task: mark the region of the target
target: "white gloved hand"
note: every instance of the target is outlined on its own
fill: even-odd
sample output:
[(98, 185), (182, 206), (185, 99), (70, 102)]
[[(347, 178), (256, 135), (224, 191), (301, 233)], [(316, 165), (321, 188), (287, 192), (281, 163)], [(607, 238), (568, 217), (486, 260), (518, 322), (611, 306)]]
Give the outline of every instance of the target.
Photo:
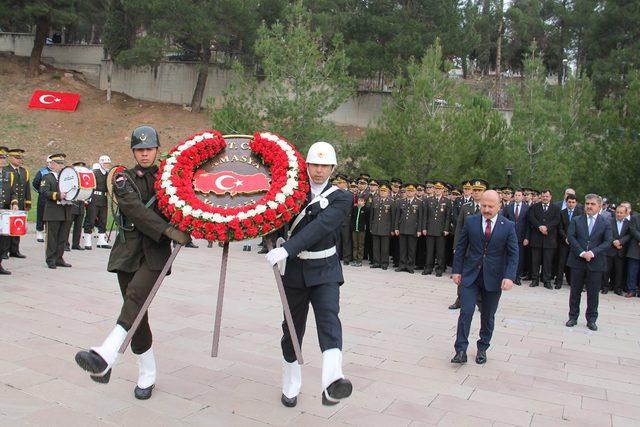
[(279, 262), (286, 259), (288, 257), (288, 253), (285, 248), (280, 247), (279, 248), (275, 248), (271, 250), (267, 253), (265, 257), (268, 263), (273, 266), (274, 265)]

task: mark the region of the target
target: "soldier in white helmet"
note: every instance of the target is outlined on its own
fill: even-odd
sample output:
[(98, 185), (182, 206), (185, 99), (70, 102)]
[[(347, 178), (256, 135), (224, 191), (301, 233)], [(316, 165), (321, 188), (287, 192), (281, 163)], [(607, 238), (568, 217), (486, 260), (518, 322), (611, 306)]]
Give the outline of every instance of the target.
[[(317, 142), (310, 147), (306, 160), (311, 189), (307, 197), (306, 205), (290, 225), (286, 242), (266, 255), (267, 261), (272, 265), (287, 260), (283, 278), (284, 287), (296, 331), (301, 346), (310, 303), (315, 316), (318, 336), (323, 358), (322, 369), (322, 404), (335, 405), (342, 399), (351, 395), (353, 385), (342, 374), (342, 329), (338, 315), (340, 286), (344, 282), (341, 265), (336, 248), (336, 238), (342, 223), (352, 206), (352, 195), (347, 191), (331, 185), (329, 179), (337, 164), (335, 149), (326, 142)], [(281, 343), (283, 355), (283, 380), (281, 402), (288, 407), (296, 406), (301, 386), (301, 368), (297, 361), (286, 322), (282, 322), (283, 335)]]
[(93, 172), (95, 176), (96, 186), (87, 209), (84, 224), (84, 232), (83, 236), (84, 242), (84, 248), (88, 250), (92, 250), (92, 233), (95, 225), (98, 231), (98, 240), (97, 244), (98, 248), (110, 249), (111, 247), (108, 243), (106, 236), (107, 218), (108, 214), (107, 191), (107, 175), (112, 165), (112, 161), (108, 155), (101, 155), (99, 159), (97, 166), (94, 164)]

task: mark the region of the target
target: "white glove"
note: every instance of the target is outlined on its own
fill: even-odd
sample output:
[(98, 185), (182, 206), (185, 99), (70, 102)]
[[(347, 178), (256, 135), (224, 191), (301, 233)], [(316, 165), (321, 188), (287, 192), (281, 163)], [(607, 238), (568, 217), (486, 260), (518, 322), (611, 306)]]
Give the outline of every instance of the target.
[(279, 262), (284, 260), (288, 257), (288, 253), (285, 248), (280, 247), (279, 248), (275, 248), (271, 250), (267, 253), (265, 257), (268, 263), (273, 266), (274, 265)]

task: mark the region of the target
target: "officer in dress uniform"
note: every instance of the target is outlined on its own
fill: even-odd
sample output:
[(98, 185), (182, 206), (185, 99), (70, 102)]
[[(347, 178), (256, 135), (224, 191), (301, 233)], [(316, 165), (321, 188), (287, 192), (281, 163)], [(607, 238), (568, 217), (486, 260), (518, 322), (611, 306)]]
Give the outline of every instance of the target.
[[(306, 159), (311, 188), (306, 205), (289, 226), (289, 238), (282, 246), (271, 250), (265, 257), (271, 265), (287, 260), (283, 278), (284, 288), (299, 341), (301, 347), (310, 303), (313, 307), (319, 341), (322, 354), (322, 404), (333, 405), (352, 394), (352, 384), (342, 373), (342, 328), (338, 315), (340, 307), (339, 300), (340, 286), (344, 281), (341, 267), (336, 251), (335, 236), (347, 213), (352, 207), (353, 197), (347, 192), (329, 184), (328, 180), (337, 163), (334, 149), (328, 142), (316, 142), (310, 147)], [(281, 344), (283, 355), (283, 380), (281, 401), (284, 406), (291, 407), (296, 406), (302, 380), (300, 366), (297, 362), (287, 325), (284, 320), (282, 324), (283, 334)]]
[[(0, 147), (0, 201), (2, 209), (18, 210), (18, 201), (14, 192), (13, 181), (13, 176), (8, 169), (6, 163), (8, 147)], [(3, 268), (2, 263), (3, 255), (8, 253), (11, 241), (11, 236), (0, 235), (0, 275), (11, 275), (10, 271)]]
[[(343, 260), (345, 265), (349, 265), (351, 261), (352, 257), (351, 228), (350, 230), (351, 222), (351, 212), (350, 210), (348, 216), (342, 224), (337, 234), (338, 235), (337, 246), (340, 259)], [(336, 176), (332, 183), (342, 190), (348, 191), (349, 185), (349, 178), (344, 174), (341, 173), (336, 175)]]
[(396, 203), (394, 226), (395, 235), (399, 237), (399, 267), (394, 270), (397, 272), (405, 271), (411, 274), (414, 274), (416, 248), (417, 240), (421, 233), (420, 228), (422, 211), (421, 206), (422, 202), (415, 197), (416, 188), (416, 184), (412, 183), (406, 183), (402, 188), (406, 191), (405, 198)]
[(59, 173), (65, 166), (66, 155), (62, 153), (50, 155), (51, 162), (50, 165), (51, 173), (46, 174), (42, 179), (40, 185), (39, 194), (45, 201), (45, 205), (43, 219), (45, 223), (46, 235), (46, 264), (51, 269), (55, 269), (58, 267), (72, 267), (63, 258), (65, 247), (67, 243), (72, 220), (71, 213), (73, 203), (65, 200), (66, 192), (59, 192)]
[[(426, 237), (421, 234), (418, 238), (416, 245), (416, 269), (424, 269), (426, 254)], [(424, 204), (426, 202), (425, 185), (418, 183), (416, 186), (416, 198)]]
[[(488, 182), (482, 179), (475, 178), (475, 179), (470, 180), (472, 187), (472, 199), (463, 205), (458, 216), (456, 223), (454, 237), (454, 248), (457, 244), (457, 240), (464, 226), (465, 221), (468, 216), (480, 214), (480, 201), (483, 194), (488, 186)], [(459, 309), (460, 307), (460, 301), (459, 297), (460, 289), (457, 289), (457, 297), (454, 303), (447, 307), (452, 310)]]
[[(73, 201), (72, 210), (71, 209), (73, 231), (71, 235), (71, 249), (78, 250), (84, 250), (80, 242), (83, 230), (83, 226), (84, 218), (86, 213), (85, 202), (83, 201)], [(77, 162), (73, 163), (74, 167), (78, 166), (87, 167), (86, 163), (82, 162)]]
[(370, 268), (380, 268), (387, 270), (389, 262), (390, 237), (394, 234), (392, 229), (394, 220), (395, 203), (390, 195), (389, 182), (381, 180), (379, 183), (379, 192), (378, 196), (373, 198), (369, 206), (369, 227), (372, 237), (372, 260)]
[(98, 238), (97, 247), (100, 248), (110, 249), (112, 247), (108, 243), (106, 236), (107, 219), (108, 215), (107, 190), (107, 176), (112, 164), (110, 157), (105, 154), (99, 157), (98, 167), (93, 169), (96, 186), (92, 194), (86, 213), (84, 225), (84, 248), (88, 250), (92, 250), (92, 233), (95, 225), (97, 225), (98, 233)]
[[(75, 359), (79, 366), (90, 373), (92, 380), (101, 383), (108, 383), (118, 355), (118, 351), (161, 271), (171, 254), (171, 240), (185, 245), (190, 239), (188, 235), (170, 225), (157, 208), (154, 185), (158, 169), (155, 163), (160, 145), (156, 129), (142, 125), (134, 130), (131, 137), (131, 148), (137, 165), (132, 169), (119, 172), (113, 175), (113, 195), (118, 206), (118, 232), (108, 262), (108, 271), (116, 273), (124, 301), (115, 327), (100, 346), (77, 353)], [(156, 377), (156, 365), (152, 347), (152, 335), (146, 313), (131, 342), (132, 352), (138, 356), (138, 378), (134, 392), (136, 399), (144, 400), (151, 397)]]
[[(44, 222), (43, 218), (45, 202), (45, 199), (39, 197), (37, 202), (36, 221), (36, 238), (37, 242), (44, 243)], [(36, 174), (33, 179), (32, 184), (33, 189), (39, 194), (40, 185), (43, 177), (47, 174), (51, 172), (50, 165), (51, 161), (50, 156), (47, 156), (46, 161), (46, 166), (40, 169)]]
[(448, 236), (451, 228), (451, 201), (444, 197), (445, 183), (441, 181), (434, 181), (435, 197), (429, 198), (422, 206), (423, 212), (421, 226), (422, 234), (426, 236), (427, 249), (427, 253), (423, 275), (432, 274), (435, 264), (436, 276), (441, 277), (446, 266), (446, 236)]
[[(9, 149), (8, 154), (9, 165), (8, 169), (13, 176), (13, 182), (14, 190), (18, 203), (18, 209), (28, 211), (31, 209), (31, 190), (29, 185), (30, 181), (30, 176), (29, 171), (22, 166), (24, 162), (24, 155), (25, 151), (22, 149)], [(10, 238), (10, 243), (9, 256), (17, 258), (26, 258), (26, 256), (20, 253), (19, 247), (20, 237), (15, 236)]]
[[(365, 238), (364, 255), (364, 259), (369, 260), (370, 264), (372, 261), (372, 239), (371, 232), (369, 228), (369, 221), (367, 220), (365, 224)], [(369, 191), (368, 197), (364, 201), (369, 206), (373, 198), (379, 196), (379, 180), (370, 177), (368, 189)]]
[[(393, 267), (396, 268), (399, 266), (399, 238), (394, 232), (390, 240), (390, 250), (391, 256), (393, 260)], [(394, 202), (394, 207), (397, 202), (401, 199), (401, 194), (400, 190), (404, 182), (399, 178), (393, 176), (390, 181), (391, 185), (391, 197)]]

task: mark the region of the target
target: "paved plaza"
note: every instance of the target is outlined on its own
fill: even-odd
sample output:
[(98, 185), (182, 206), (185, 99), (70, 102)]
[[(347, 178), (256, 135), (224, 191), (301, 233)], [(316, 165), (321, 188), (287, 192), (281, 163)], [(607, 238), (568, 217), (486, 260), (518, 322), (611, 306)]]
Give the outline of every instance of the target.
[(302, 392), (294, 409), (280, 405), (280, 336), (281, 306), (272, 272), (254, 245), (252, 252), (242, 252), (242, 243), (231, 244), (219, 358), (210, 358), (210, 353), (221, 248), (208, 249), (203, 241), (198, 249), (183, 249), (152, 305), (150, 315), (159, 372), (153, 398), (140, 402), (132, 396), (138, 369), (130, 350), (121, 358), (108, 385), (95, 384), (74, 362), (75, 351), (99, 344), (114, 325), (121, 302), (115, 275), (106, 272), (108, 250), (73, 251), (64, 257), (74, 268), (49, 270), (44, 263), (44, 247), (29, 234), (20, 247), (27, 260), (10, 259), (2, 264), (14, 274), (0, 277), (0, 425), (50, 425), (79, 426), (110, 425), (155, 426), (198, 425), (216, 426), (273, 425), (320, 426), (326, 425), (399, 426), (441, 425), (506, 426), (640, 426), (640, 298), (626, 299), (611, 294), (600, 296), (599, 332), (588, 331), (582, 314), (577, 327), (567, 329), (568, 287), (555, 291), (524, 286), (503, 294), (486, 366), (473, 363), (480, 315), (474, 317), (468, 365), (451, 365), (458, 312), (446, 309), (456, 295), (451, 279), (369, 269), (346, 266), (341, 308), (344, 336), (344, 371), (354, 384), (353, 396), (332, 408), (321, 406), (320, 374), (321, 356), (311, 312), (303, 348), (304, 358)]

